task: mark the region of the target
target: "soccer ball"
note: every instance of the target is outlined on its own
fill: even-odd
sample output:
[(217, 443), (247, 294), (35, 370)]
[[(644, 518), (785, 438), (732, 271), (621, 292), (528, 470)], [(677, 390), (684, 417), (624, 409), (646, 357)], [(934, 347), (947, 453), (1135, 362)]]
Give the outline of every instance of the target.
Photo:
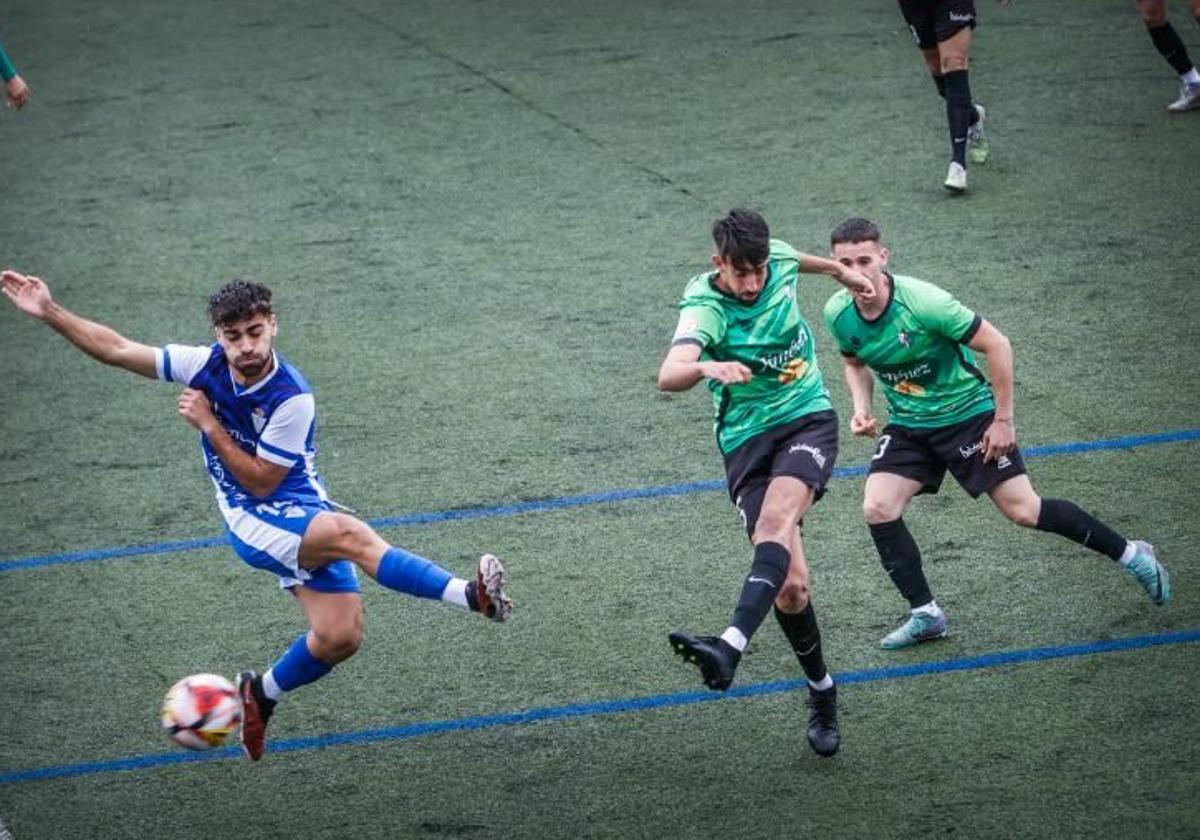
[(241, 708), (235, 687), (230, 681), (219, 675), (203, 673), (185, 677), (174, 684), (167, 693), (161, 712), (161, 722), (168, 735), (176, 744), (192, 750), (205, 750), (220, 746), (241, 723)]

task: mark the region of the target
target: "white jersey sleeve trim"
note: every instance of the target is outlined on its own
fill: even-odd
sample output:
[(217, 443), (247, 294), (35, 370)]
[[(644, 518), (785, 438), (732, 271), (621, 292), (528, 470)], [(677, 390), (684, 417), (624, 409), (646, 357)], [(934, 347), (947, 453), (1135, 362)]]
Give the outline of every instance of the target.
[(287, 400), (276, 407), (259, 439), (257, 450), (257, 456), (282, 466), (291, 466), (304, 457), (305, 448), (315, 417), (315, 402), (312, 394), (300, 394)]
[(212, 356), (212, 347), (187, 346), (170, 344), (163, 348), (156, 348), (156, 370), (158, 378), (167, 381), (187, 385), (204, 367)]

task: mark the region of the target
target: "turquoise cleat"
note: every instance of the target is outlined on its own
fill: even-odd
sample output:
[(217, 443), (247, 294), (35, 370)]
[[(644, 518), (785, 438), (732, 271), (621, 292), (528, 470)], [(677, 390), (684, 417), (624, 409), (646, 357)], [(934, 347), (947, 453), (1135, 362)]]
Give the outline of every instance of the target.
[(934, 616), (924, 612), (919, 612), (911, 615), (905, 623), (881, 640), (880, 645), (883, 649), (899, 649), (909, 647), (925, 641), (944, 637), (948, 635), (948, 619), (944, 613)]
[(1156, 605), (1163, 606), (1169, 601), (1171, 592), (1170, 579), (1167, 569), (1159, 562), (1154, 547), (1147, 542), (1134, 540), (1133, 544), (1136, 549), (1135, 556), (1125, 568), (1141, 585)]

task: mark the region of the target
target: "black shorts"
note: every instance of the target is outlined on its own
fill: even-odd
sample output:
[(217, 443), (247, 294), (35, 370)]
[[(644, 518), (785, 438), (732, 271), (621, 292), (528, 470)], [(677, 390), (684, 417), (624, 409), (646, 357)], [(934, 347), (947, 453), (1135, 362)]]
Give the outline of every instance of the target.
[(968, 27), (974, 29), (978, 23), (973, 0), (899, 0), (900, 8), (915, 41), (921, 49), (932, 49), (939, 43), (949, 39), (962, 29)]
[(770, 480), (778, 476), (797, 477), (814, 491), (814, 501), (821, 498), (831, 477), (838, 450), (838, 420), (835, 412), (828, 410), (813, 413), (753, 437), (725, 457), (727, 486), (731, 499), (739, 511), (748, 535), (752, 538)]
[(982, 437), (994, 418), (994, 412), (988, 411), (959, 423), (932, 429), (913, 429), (890, 424), (884, 428), (869, 468), (869, 473), (891, 473), (916, 480), (924, 486), (918, 493), (938, 493), (947, 468), (960, 485), (975, 499), (1007, 480), (1026, 473), (1024, 461), (1018, 447), (1007, 455), (985, 464), (982, 458)]

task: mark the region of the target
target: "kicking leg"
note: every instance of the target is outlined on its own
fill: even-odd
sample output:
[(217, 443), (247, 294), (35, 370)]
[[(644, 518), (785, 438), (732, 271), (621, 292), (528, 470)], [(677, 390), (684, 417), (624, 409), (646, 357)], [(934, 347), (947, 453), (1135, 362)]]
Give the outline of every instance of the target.
[(305, 533), (300, 549), (299, 562), (302, 567), (313, 569), (343, 558), (351, 561), (381, 584), (393, 590), (419, 597), (443, 601), (481, 613), (496, 621), (505, 621), (512, 609), (512, 602), (504, 590), (506, 583), (504, 568), (496, 557), (487, 553), (481, 557), (473, 581), (457, 578), (440, 566), (424, 558), (388, 544), (371, 527), (354, 517), (346, 514), (325, 512), (315, 517)]

